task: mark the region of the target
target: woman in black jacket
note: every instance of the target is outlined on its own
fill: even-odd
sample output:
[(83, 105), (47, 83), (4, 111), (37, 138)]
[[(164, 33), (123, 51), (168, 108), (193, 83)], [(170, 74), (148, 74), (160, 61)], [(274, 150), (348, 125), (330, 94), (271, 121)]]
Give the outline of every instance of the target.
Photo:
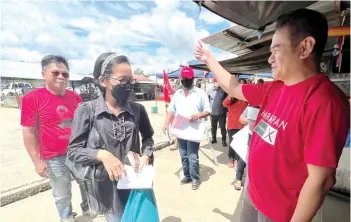
[[(95, 65), (93, 75), (98, 84), (102, 94), (98, 99), (80, 104), (75, 113), (72, 125), (72, 133), (70, 143), (67, 154), (67, 164), (77, 178), (84, 179), (88, 194), (88, 198), (91, 212), (98, 214), (104, 214), (108, 222), (119, 221), (123, 213), (124, 208), (129, 196), (130, 190), (118, 190), (117, 185), (118, 181), (125, 172), (124, 166), (128, 152), (141, 153), (140, 162), (141, 166), (148, 164), (152, 161), (154, 149), (154, 142), (152, 137), (154, 133), (147, 113), (143, 105), (129, 101), (128, 98), (132, 87), (135, 82), (132, 77), (132, 71), (128, 58), (122, 55), (118, 55), (114, 53), (104, 53), (98, 57)], [(140, 148), (139, 131), (142, 137), (142, 143)]]

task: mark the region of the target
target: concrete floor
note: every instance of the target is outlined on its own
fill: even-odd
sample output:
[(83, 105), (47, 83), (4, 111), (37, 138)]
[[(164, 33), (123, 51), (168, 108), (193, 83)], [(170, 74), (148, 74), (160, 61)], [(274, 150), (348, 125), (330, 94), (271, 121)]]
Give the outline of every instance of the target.
[[(156, 152), (156, 168), (155, 191), (161, 222), (218, 222), (239, 221), (241, 192), (235, 191), (232, 185), (234, 173), (233, 170), (228, 168), (225, 148), (216, 146), (216, 151), (220, 165), (216, 167), (209, 158), (211, 155), (205, 144), (200, 154), (201, 172), (203, 183), (198, 191), (192, 191), (190, 185), (179, 185), (179, 180), (181, 172), (179, 155), (177, 151), (171, 151), (167, 148)], [(47, 191), (0, 208), (0, 221), (13, 222), (55, 222), (59, 221), (52, 197), (51, 191)], [(322, 209), (313, 222), (350, 222), (350, 203), (330, 196), (328, 196)], [(80, 214), (80, 196), (78, 187), (74, 183), (73, 192), (73, 202), (74, 210)], [(76, 218), (76, 222), (91, 222), (92, 220), (80, 215)], [(101, 222), (105, 220), (101, 217), (93, 220), (97, 222)]]

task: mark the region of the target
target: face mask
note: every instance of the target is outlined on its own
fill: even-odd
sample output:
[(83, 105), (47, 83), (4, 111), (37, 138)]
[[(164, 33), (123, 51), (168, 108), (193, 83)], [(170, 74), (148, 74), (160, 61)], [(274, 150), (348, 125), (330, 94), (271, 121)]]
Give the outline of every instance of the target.
[(191, 86), (193, 85), (193, 80), (191, 79), (183, 79), (181, 80), (181, 84), (184, 88), (188, 89), (192, 87)]
[(121, 85), (115, 85), (117, 86), (113, 86), (112, 89), (111, 93), (114, 98), (116, 99), (116, 103), (121, 106), (124, 106), (128, 100), (130, 91), (130, 87), (126, 86), (122, 87)]

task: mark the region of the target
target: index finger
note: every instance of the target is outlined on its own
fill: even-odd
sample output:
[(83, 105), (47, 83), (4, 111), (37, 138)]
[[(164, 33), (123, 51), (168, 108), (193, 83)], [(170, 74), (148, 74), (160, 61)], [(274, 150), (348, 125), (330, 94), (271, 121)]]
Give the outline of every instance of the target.
[(125, 168), (124, 165), (121, 164), (119, 167), (120, 169), (127, 178), (127, 173)]

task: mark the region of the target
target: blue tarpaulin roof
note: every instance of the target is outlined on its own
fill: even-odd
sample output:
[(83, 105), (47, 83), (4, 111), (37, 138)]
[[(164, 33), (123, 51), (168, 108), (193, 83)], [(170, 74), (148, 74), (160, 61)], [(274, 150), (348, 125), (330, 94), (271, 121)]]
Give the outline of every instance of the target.
[[(169, 78), (179, 78), (180, 74), (182, 68), (180, 66), (180, 68), (174, 71), (167, 73)], [(204, 71), (200, 70), (193, 69), (195, 74), (195, 78), (203, 78), (204, 76)], [(193, 65), (198, 64), (200, 63), (196, 60), (192, 60), (188, 62), (187, 61), (187, 65)], [(163, 73), (157, 73), (157, 74), (153, 74), (153, 76), (156, 75), (157, 78), (163, 78)], [(212, 78), (214, 77), (213, 73), (209, 72), (206, 76), (208, 78)]]

